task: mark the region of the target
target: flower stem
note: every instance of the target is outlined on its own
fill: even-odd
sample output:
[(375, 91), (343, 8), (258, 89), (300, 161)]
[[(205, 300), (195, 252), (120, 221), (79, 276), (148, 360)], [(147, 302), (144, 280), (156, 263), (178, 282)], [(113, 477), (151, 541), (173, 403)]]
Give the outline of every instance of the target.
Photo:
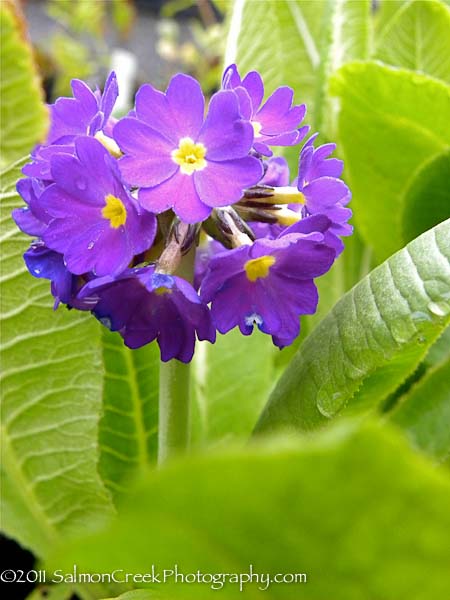
[[(184, 453), (188, 449), (190, 433), (190, 364), (186, 364), (174, 359), (167, 362), (161, 362), (160, 366), (159, 389), (159, 419), (158, 442), (158, 463), (162, 464), (174, 456)], [(177, 269), (176, 274), (192, 283), (194, 271), (195, 250), (193, 247), (188, 254), (182, 257)]]
[(174, 456), (187, 450), (189, 443), (189, 430), (190, 396), (189, 392), (190, 372), (190, 365), (174, 359), (160, 365), (159, 402), (158, 463), (162, 463)]

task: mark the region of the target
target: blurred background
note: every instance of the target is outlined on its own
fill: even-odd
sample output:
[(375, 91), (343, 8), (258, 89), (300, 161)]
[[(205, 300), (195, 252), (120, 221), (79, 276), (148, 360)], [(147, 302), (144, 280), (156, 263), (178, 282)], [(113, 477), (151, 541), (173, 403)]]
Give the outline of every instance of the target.
[(43, 79), (48, 103), (63, 95), (71, 95), (70, 82), (71, 78), (81, 78), (92, 85), (102, 85), (108, 72), (112, 69), (116, 70), (119, 78), (120, 95), (118, 113), (127, 111), (132, 104), (134, 93), (141, 84), (149, 81), (157, 87), (164, 87), (174, 72), (183, 71), (199, 78), (206, 93), (213, 92), (221, 73), (225, 40), (224, 23), (228, 1), (196, 0), (26, 0), (22, 3), (36, 57)]

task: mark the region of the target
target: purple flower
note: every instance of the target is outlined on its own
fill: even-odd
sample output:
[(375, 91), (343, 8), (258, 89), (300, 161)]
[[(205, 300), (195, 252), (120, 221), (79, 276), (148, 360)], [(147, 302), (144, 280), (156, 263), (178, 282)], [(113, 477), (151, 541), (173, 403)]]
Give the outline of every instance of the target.
[(112, 71), (107, 79), (102, 93), (97, 89), (94, 93), (83, 81), (76, 79), (72, 80), (71, 85), (73, 93), (73, 98), (62, 97), (49, 107), (51, 121), (50, 130), (47, 138), (46, 145), (57, 143), (63, 143), (72, 142), (75, 136), (84, 135), (94, 136), (97, 132), (107, 129), (113, 108), (118, 95), (118, 88), (116, 74)]
[(48, 249), (42, 242), (35, 242), (31, 246), (24, 254), (24, 260), (29, 271), (34, 277), (49, 279), (51, 282), (51, 292), (55, 299), (54, 309), (56, 309), (61, 302), (81, 310), (91, 310), (94, 306), (92, 302), (84, 301), (77, 298), (77, 294), (83, 285), (82, 279), (69, 272), (64, 263), (62, 255), (53, 251)]
[(343, 161), (335, 158), (328, 158), (337, 146), (331, 143), (325, 144), (315, 149), (313, 144), (317, 134), (309, 139), (302, 148), (299, 161), (299, 174), (294, 183), (305, 198), (304, 215), (325, 214), (332, 223), (330, 230), (335, 236), (350, 236), (354, 228), (348, 223), (353, 211), (346, 207), (351, 198), (351, 192), (344, 182), (340, 179), (343, 169)]
[(221, 333), (226, 333), (237, 325), (245, 336), (251, 334), (255, 323), (262, 332), (271, 335), (275, 345), (281, 348), (291, 343), (298, 336), (300, 328), (299, 315), (315, 313), (319, 295), (312, 279), (326, 273), (335, 259), (335, 251), (324, 243), (324, 236), (320, 231), (326, 231), (330, 223), (325, 216), (316, 216), (301, 221), (287, 229), (275, 240), (261, 239), (254, 242), (217, 255), (212, 258), (201, 288), (201, 297), (207, 303), (211, 302), (211, 310), (214, 323)]
[(266, 164), (265, 174), (259, 184), (275, 187), (280, 186), (286, 186), (289, 184), (290, 176), (288, 163), (284, 157), (270, 157)]
[(240, 199), (243, 189), (258, 182), (263, 175), (260, 161), (248, 155), (253, 143), (253, 129), (250, 123), (241, 117), (237, 96), (231, 91), (221, 91), (212, 96), (207, 116), (204, 120), (204, 99), (200, 86), (196, 80), (188, 76), (179, 74), (173, 77), (165, 94), (147, 84), (142, 86), (136, 96), (136, 118), (127, 117), (117, 123), (113, 131), (114, 138), (125, 155), (119, 162), (119, 167), (125, 180), (131, 185), (140, 187), (138, 198), (141, 205), (157, 214), (172, 208), (181, 219), (188, 223), (200, 222), (207, 218), (214, 207), (230, 205)]
[(45, 230), (48, 217), (41, 208), (39, 203), (39, 199), (45, 187), (39, 180), (35, 179), (26, 178), (18, 181), (16, 187), (19, 194), (25, 202), (27, 206), (14, 209), (12, 212), (12, 216), (19, 229), (28, 235), (33, 236), (40, 236)]
[(156, 339), (160, 347), (162, 360), (167, 361), (174, 358), (186, 363), (192, 359), (196, 338), (215, 342), (215, 332), (208, 307), (203, 303), (194, 289), (188, 282), (177, 276), (156, 273), (154, 265), (142, 268), (130, 269), (117, 278), (105, 277), (95, 279), (86, 284), (80, 294), (80, 299), (90, 297), (97, 303), (92, 313), (105, 325), (113, 331), (119, 331), (128, 347), (138, 348)]
[(307, 126), (298, 129), (298, 125), (303, 119), (306, 113), (305, 105), (292, 105), (293, 97), (293, 90), (286, 86), (278, 87), (262, 105), (264, 94), (264, 85), (261, 77), (257, 71), (249, 72), (242, 80), (235, 64), (231, 64), (224, 72), (222, 84), (223, 89), (232, 89), (238, 95), (242, 116), (251, 121), (255, 132), (254, 149), (262, 155), (271, 156), (272, 152), (268, 146), (291, 146), (299, 143), (309, 130)]
[(126, 269), (134, 256), (148, 249), (153, 242), (156, 230), (156, 220), (154, 215), (141, 210), (122, 184), (116, 163), (99, 141), (89, 137), (80, 137), (75, 140), (76, 156), (57, 154), (51, 158), (51, 169), (54, 182), (43, 191), (38, 202), (40, 210), (45, 212), (48, 223), (41, 236), (47, 247), (64, 255), (64, 262), (73, 274), (83, 274), (90, 271), (99, 276), (118, 274)]
[(50, 118), (50, 129), (45, 144), (37, 146), (32, 153), (32, 162), (24, 166), (22, 172), (26, 175), (51, 181), (50, 160), (54, 154), (63, 152), (73, 154), (74, 150), (73, 143), (77, 136), (92, 136), (104, 134), (110, 135), (115, 120), (111, 116), (118, 94), (118, 88), (116, 74), (112, 71), (107, 79), (102, 93), (97, 89), (94, 93), (83, 81), (76, 79), (72, 80), (73, 98), (61, 97), (54, 104), (49, 106)]

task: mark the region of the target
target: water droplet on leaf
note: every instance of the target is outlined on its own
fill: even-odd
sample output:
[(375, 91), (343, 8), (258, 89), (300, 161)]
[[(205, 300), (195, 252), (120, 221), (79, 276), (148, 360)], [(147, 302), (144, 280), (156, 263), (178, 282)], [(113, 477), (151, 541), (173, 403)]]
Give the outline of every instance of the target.
[(342, 393), (338, 392), (330, 393), (322, 387), (318, 392), (316, 401), (317, 407), (320, 413), (327, 418), (331, 418), (335, 416), (341, 409), (345, 403), (345, 398)]
[(411, 338), (416, 332), (416, 331), (411, 322), (408, 321), (406, 317), (405, 318), (394, 321), (390, 324), (390, 329), (392, 336), (397, 343), (402, 344), (408, 342)]
[(450, 311), (450, 306), (447, 302), (443, 301), (438, 301), (440, 302), (431, 302), (428, 304), (428, 308), (430, 312), (439, 317), (443, 317), (447, 315)]

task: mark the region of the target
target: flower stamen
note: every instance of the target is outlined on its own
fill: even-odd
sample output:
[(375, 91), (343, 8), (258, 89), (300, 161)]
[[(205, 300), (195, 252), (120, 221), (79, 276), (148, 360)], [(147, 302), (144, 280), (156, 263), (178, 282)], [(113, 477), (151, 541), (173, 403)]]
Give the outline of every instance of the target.
[(268, 276), (270, 268), (274, 265), (276, 261), (275, 257), (269, 255), (265, 255), (258, 258), (249, 260), (244, 264), (244, 268), (246, 273), (247, 278), (249, 281), (254, 282), (261, 278), (265, 278)]
[(188, 175), (192, 175), (195, 171), (202, 170), (207, 166), (206, 160), (204, 159), (206, 152), (206, 147), (201, 143), (195, 143), (190, 137), (185, 137), (180, 139), (178, 148), (171, 152), (171, 157), (174, 162), (180, 166), (181, 173)]
[(127, 212), (125, 206), (121, 200), (112, 194), (108, 194), (105, 198), (105, 205), (101, 212), (102, 216), (110, 221), (110, 225), (114, 230), (125, 224), (127, 219)]

